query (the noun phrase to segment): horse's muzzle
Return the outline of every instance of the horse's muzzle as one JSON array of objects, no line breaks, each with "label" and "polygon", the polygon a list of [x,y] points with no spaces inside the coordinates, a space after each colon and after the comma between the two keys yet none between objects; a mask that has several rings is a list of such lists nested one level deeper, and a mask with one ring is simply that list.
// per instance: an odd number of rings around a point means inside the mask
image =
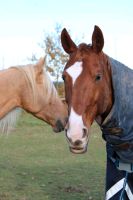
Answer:
[{"label": "horse's muzzle", "polygon": [[88,141],[86,142],[82,142],[81,140],[77,140],[74,142],[73,142],[69,139],[67,137],[67,139],[69,146],[70,152],[77,154],[82,154],[87,152]]},{"label": "horse's muzzle", "polygon": [[82,154],[87,152],[88,141],[89,141],[88,132],[87,128],[85,129],[84,127],[83,131],[82,138],[80,137],[79,139],[78,137],[76,138],[72,137],[74,138],[70,137],[72,138],[68,137],[66,126],[65,128],[66,136],[68,144],[69,144],[69,148],[72,153],[78,154]]},{"label": "horse's muzzle", "polygon": [[59,118],[56,122],[55,126],[53,127],[53,131],[57,133],[63,131],[65,127],[67,119],[63,120],[65,121],[63,123]]},{"label": "horse's muzzle", "polygon": [[81,148],[73,147],[68,147],[70,148],[70,152],[74,153],[75,154],[82,154],[87,152],[87,145],[85,148]]}]

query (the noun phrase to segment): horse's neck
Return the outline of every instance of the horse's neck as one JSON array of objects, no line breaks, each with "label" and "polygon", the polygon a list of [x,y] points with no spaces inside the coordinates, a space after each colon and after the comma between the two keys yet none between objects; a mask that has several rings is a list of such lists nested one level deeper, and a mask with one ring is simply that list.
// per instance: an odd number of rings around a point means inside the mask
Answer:
[{"label": "horse's neck", "polygon": [[17,93],[19,93],[19,86],[20,86],[18,81],[16,80],[20,79],[21,80],[17,73],[16,72],[15,74],[13,69],[9,69],[0,72],[0,103],[0,119],[4,116],[11,110],[14,108],[19,106],[18,95]]},{"label": "horse's neck", "polygon": [[[105,62],[106,64],[104,70],[104,76],[106,76],[106,83],[107,89],[106,87],[107,93],[107,94],[105,98],[104,99],[104,100],[106,103],[105,108],[101,114],[97,116],[96,121],[100,124],[102,123],[109,113],[110,112],[114,102],[113,93],[112,77],[111,66],[109,61],[109,57],[105,55],[104,56]],[[106,101],[105,100],[106,97]]]},{"label": "horse's neck", "polygon": [[21,80],[18,73],[12,69],[8,69],[0,72],[0,110],[0,133],[6,133],[10,132],[15,125],[20,113],[20,109],[16,107],[20,106],[19,105],[18,100],[18,96],[17,92],[19,91],[19,82],[16,80],[20,79]]},{"label": "horse's neck", "polygon": [[108,97],[108,105],[106,111],[106,115],[108,115],[113,105],[114,101],[113,95],[114,97],[113,90],[112,76],[112,72],[111,67],[109,60],[109,58],[107,55],[107,70],[106,68],[107,74],[107,82],[109,94]]}]

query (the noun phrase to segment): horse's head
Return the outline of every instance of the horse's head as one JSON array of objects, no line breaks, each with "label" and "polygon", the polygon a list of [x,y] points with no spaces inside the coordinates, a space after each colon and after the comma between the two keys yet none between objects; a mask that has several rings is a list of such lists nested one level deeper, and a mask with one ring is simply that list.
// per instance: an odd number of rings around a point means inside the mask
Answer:
[{"label": "horse's head", "polygon": [[45,68],[45,60],[46,59],[42,58],[34,65],[30,65],[25,67],[24,70],[25,77],[27,80],[27,85],[25,81],[25,86],[23,83],[23,92],[21,92],[22,99],[22,103],[21,107],[22,107],[26,110],[31,113],[36,117],[46,122],[52,126],[54,131],[57,132],[63,131],[66,124],[66,121],[68,113],[67,111],[67,107],[62,101],[59,97],[56,90],[54,85],[50,79],[50,78]]},{"label": "horse's head", "polygon": [[67,101],[69,112],[69,118],[68,123],[66,127],[66,134],[70,149],[74,153],[82,153],[86,152],[89,138],[90,127],[95,119],[99,122],[105,117],[111,108],[112,104],[112,88],[110,74],[110,70],[107,57],[102,51],[104,44],[104,40],[102,32],[99,27],[95,26],[94,31],[92,35],[92,45],[88,45],[83,43],[78,46],[73,42],[71,38],[66,29],[62,29],[61,38],[62,45],[64,49],[69,55],[69,59],[66,65],[63,73],[63,77],[65,84],[66,101]]}]

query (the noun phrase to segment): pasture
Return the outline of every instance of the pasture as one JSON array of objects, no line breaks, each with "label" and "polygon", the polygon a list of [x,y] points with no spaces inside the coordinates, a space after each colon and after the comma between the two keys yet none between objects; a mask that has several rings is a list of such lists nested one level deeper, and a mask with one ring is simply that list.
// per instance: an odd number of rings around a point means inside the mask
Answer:
[{"label": "pasture", "polygon": [[53,133],[51,127],[39,120],[24,112],[21,117],[17,126],[11,134],[7,135],[0,135],[0,200],[103,200],[104,192],[105,166],[105,145],[98,127],[95,123],[91,130],[91,135],[87,153],[82,155],[76,155],[69,152],[68,145],[64,133]]}]

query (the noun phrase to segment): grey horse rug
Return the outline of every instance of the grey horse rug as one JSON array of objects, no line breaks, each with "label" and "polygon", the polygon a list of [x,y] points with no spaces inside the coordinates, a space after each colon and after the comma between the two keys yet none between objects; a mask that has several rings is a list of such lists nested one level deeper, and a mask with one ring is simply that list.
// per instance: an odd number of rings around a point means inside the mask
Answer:
[{"label": "grey horse rug", "polygon": [[114,103],[112,108],[109,114],[104,121],[100,126],[102,131],[103,137],[107,143],[107,162],[106,185],[106,200],[133,200],[133,71],[121,63],[111,58],[109,59],[110,63],[112,72],[112,80],[114,95]]}]

